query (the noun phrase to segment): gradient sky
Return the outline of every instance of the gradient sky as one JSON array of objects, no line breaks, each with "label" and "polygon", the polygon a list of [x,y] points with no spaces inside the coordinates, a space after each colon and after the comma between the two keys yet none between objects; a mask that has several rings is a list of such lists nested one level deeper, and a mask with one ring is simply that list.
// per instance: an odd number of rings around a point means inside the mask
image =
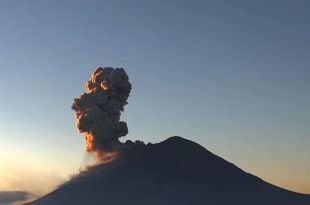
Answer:
[{"label": "gradient sky", "polygon": [[0,0],[0,168],[0,190],[25,189],[41,194],[77,171],[89,159],[85,155],[82,135],[78,134],[75,127],[74,114],[70,107],[74,98],[85,91],[83,85],[97,66],[109,66],[124,67],[129,75],[133,88],[128,104],[122,117],[129,125],[129,134],[124,139],[158,142],[172,135],[178,135],[198,142],[214,153],[267,181],[294,191],[310,193],[310,31],[310,0],[234,0],[155,0],[100,0],[79,1],[75,0],[34,1]]}]

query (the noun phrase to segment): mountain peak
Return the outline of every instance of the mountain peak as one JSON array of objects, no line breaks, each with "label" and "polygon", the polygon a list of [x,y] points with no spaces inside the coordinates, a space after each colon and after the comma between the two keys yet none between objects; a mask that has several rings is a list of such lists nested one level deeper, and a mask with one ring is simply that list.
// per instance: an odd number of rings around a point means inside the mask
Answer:
[{"label": "mountain peak", "polygon": [[49,205],[60,204],[58,205],[110,204],[119,205],[124,204],[147,205],[156,205],[160,204],[167,205],[211,204],[216,205],[232,204],[245,205],[249,204],[256,205],[306,205],[310,204],[310,196],[294,193],[274,186],[254,176],[243,171],[234,165],[208,151],[203,147],[196,143],[178,136],[173,136],[159,143],[146,145],[141,142],[126,142],[128,149],[124,149],[120,156],[110,163],[91,168],[88,172],[82,173],[51,193],[35,201],[30,205]]},{"label": "mountain peak", "polygon": [[193,142],[189,140],[179,136],[174,136],[170,137],[160,143],[171,142],[175,142],[190,143],[188,142],[192,143],[193,143]]},{"label": "mountain peak", "polygon": [[206,151],[206,149],[197,143],[194,142],[185,138],[183,138],[179,136],[172,136],[163,141],[157,144],[163,146],[163,145],[172,146],[173,146],[178,149],[186,149],[182,151],[184,151],[188,149],[194,149],[202,151]]}]

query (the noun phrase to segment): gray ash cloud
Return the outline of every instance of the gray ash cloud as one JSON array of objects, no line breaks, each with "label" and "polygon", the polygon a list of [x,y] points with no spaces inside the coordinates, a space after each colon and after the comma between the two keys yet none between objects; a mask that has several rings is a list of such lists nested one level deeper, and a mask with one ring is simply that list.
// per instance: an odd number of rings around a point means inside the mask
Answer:
[{"label": "gray ash cloud", "polygon": [[120,144],[119,138],[127,134],[128,130],[126,122],[120,121],[121,112],[124,111],[124,107],[127,103],[128,98],[131,90],[131,85],[128,76],[123,68],[99,67],[92,74],[90,79],[84,84],[87,92],[76,98],[74,100],[72,108],[76,113],[76,124],[78,131],[84,135],[86,143],[86,151],[95,153],[108,152],[117,148]]}]

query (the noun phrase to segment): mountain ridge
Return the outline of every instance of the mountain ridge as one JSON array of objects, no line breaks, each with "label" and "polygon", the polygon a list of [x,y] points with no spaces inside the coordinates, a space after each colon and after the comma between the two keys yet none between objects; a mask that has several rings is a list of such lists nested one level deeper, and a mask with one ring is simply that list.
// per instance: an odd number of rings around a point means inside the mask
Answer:
[{"label": "mountain ridge", "polygon": [[215,205],[234,204],[242,205],[249,204],[257,205],[261,204],[268,205],[306,205],[310,205],[310,195],[296,193],[273,185],[251,174],[244,171],[235,165],[210,152],[202,146],[194,142],[178,136],[173,136],[159,143],[145,145],[139,141],[135,143],[127,141],[124,145],[118,158],[109,163],[92,167],[86,172],[81,173],[49,194],[27,205],[47,205],[58,204],[62,205],[81,204],[102,204],[117,205],[126,203],[138,205],[147,204],[153,205],[158,204],[176,205],[203,204],[211,204]]}]

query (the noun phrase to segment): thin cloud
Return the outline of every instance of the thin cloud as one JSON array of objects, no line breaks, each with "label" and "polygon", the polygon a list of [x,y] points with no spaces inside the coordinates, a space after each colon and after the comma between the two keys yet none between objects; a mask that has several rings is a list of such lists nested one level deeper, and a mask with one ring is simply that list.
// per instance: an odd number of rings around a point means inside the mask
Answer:
[{"label": "thin cloud", "polygon": [[7,205],[20,201],[24,201],[28,200],[33,197],[33,195],[27,192],[21,191],[0,191],[0,205]]}]

